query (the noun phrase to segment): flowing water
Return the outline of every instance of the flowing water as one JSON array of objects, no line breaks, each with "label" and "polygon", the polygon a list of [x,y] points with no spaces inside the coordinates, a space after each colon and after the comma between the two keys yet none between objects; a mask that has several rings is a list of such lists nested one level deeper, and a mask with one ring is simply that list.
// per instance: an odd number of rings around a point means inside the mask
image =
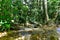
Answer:
[{"label": "flowing water", "polygon": [[[31,40],[31,35],[33,35],[33,37],[32,38],[34,38],[34,36],[38,35],[39,33],[40,37],[37,36],[39,38],[35,40],[38,40],[39,39],[39,40],[50,40],[49,36],[54,32],[53,30],[48,30],[48,31],[45,30],[44,32],[43,30],[38,28],[37,29],[35,28],[35,30],[34,30],[34,28],[31,29],[31,28],[29,29],[29,28],[25,28],[26,30],[11,31],[11,32],[8,32],[8,35],[7,36],[1,37],[0,40]],[[60,36],[60,28],[57,28],[57,32],[59,36]],[[35,31],[32,31],[32,29]],[[42,36],[42,39],[40,38]],[[46,39],[46,37],[49,37]],[[59,37],[59,40],[60,40],[60,37]],[[29,30],[31,30],[29,31]],[[27,30],[27,31],[26,31]],[[41,31],[40,31],[41,30]],[[45,36],[46,36],[46,37]],[[36,38],[36,37],[35,37]],[[45,38],[44,37],[45,37]]]}]

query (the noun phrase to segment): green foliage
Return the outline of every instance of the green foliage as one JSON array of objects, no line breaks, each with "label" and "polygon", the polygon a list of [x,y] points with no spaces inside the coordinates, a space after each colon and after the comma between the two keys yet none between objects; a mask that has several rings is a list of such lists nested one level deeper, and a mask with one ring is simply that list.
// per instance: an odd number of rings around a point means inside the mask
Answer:
[{"label": "green foliage", "polygon": [[[45,13],[43,11],[45,10],[43,8],[41,9],[41,7],[43,7],[44,5],[43,5],[43,1],[41,2],[41,0],[38,1],[37,0],[32,0],[28,2],[26,0],[24,0],[24,3],[23,0],[2,0],[2,1],[0,1],[0,22],[1,22],[1,19],[4,22],[2,24],[0,23],[0,25],[5,24],[3,26],[5,26],[6,29],[9,29],[11,25],[11,23],[12,23],[11,20],[14,20],[13,25],[14,23],[19,23],[20,24],[20,23],[24,23],[25,25],[26,21],[32,21],[32,22],[35,22],[35,21],[42,24],[45,24],[46,21],[46,16]],[[58,8],[57,6],[60,6],[59,4],[60,4],[58,1],[60,0],[57,1],[57,0],[48,0],[48,4],[47,4],[48,7],[47,7],[48,8],[48,14],[50,19],[53,19]],[[59,21],[60,18],[60,14],[58,15],[57,19]],[[7,22],[6,24],[5,22]],[[2,29],[4,29],[3,27]],[[41,4],[42,3],[42,4]],[[60,10],[60,9],[59,10]]]},{"label": "green foliage", "polygon": [[9,22],[8,24],[8,21],[1,21],[0,24],[0,31],[5,31],[3,30],[8,31],[9,31],[11,26]]},{"label": "green foliage", "polygon": [[54,36],[50,36],[50,40],[60,40],[58,38]]},{"label": "green foliage", "polygon": [[2,1],[1,2],[1,11],[0,15],[1,13],[0,18],[0,25],[1,25],[0,29],[1,31],[8,30],[6,31],[10,30],[10,26],[11,28],[10,23],[12,19],[11,16],[11,7],[12,1],[11,0],[7,1],[9,0],[4,0]]},{"label": "green foliage", "polygon": [[53,0],[48,0],[48,12],[51,19],[55,17],[54,16],[57,11],[59,2],[56,1],[58,0],[55,0],[51,1]]}]

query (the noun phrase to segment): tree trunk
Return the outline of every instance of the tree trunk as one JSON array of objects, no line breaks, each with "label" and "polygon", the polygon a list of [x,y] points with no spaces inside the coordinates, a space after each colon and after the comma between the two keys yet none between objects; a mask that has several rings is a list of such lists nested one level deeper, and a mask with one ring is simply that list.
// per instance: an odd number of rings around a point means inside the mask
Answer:
[{"label": "tree trunk", "polygon": [[43,0],[44,4],[43,2],[44,8],[44,12],[46,16],[46,21],[49,21],[49,18],[47,10],[47,0]]}]

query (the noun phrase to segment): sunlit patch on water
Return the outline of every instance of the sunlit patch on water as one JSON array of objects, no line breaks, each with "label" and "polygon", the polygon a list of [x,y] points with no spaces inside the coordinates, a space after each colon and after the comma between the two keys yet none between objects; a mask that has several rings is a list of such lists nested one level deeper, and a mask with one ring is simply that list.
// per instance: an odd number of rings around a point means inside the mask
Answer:
[{"label": "sunlit patch on water", "polygon": [[57,31],[59,39],[60,40],[60,27],[56,29],[58,30]]},{"label": "sunlit patch on water", "polygon": [[57,28],[57,33],[60,33],[60,28]]}]

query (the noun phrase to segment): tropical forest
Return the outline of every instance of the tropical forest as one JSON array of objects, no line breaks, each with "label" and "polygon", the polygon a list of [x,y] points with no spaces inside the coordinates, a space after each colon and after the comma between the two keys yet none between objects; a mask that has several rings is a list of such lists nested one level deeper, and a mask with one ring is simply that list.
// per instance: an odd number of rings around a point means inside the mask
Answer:
[{"label": "tropical forest", "polygon": [[60,0],[0,0],[0,40],[60,40]]}]

